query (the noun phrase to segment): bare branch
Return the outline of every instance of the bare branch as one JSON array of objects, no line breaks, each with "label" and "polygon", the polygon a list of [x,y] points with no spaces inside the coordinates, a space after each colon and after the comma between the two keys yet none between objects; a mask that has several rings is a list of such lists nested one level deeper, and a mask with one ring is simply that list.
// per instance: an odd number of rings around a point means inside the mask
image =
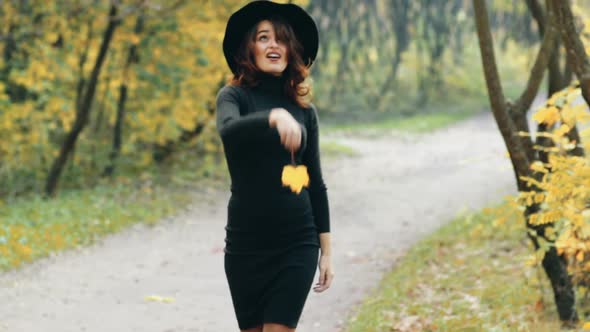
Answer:
[{"label": "bare branch", "polygon": [[503,93],[495,59],[493,43],[485,0],[473,0],[476,27],[480,48],[482,63],[491,106],[494,117],[510,154],[516,175],[519,189],[523,189],[524,184],[518,177],[528,175],[530,162],[525,152],[520,139],[517,134],[515,125],[508,113],[507,106]]},{"label": "bare branch", "polygon": [[[533,66],[525,89],[519,99],[515,103],[514,111],[526,113],[530,107],[534,99],[537,94],[542,81],[550,59],[555,46],[558,34],[553,24],[549,24],[546,28],[541,46],[538,52],[535,62]],[[553,21],[553,15],[548,9],[548,17],[549,21]]]},{"label": "bare branch", "polygon": [[587,104],[590,105],[590,62],[586,54],[584,46],[579,37],[579,34],[575,26],[573,13],[572,13],[569,1],[557,0],[550,0],[555,14],[557,27],[560,32],[562,39],[567,50],[567,56],[572,68],[579,80],[583,96]]},{"label": "bare branch", "polygon": [[541,6],[538,0],[526,0],[526,3],[528,8],[536,22],[539,29],[540,36],[543,37],[545,33],[546,28],[545,15]]}]

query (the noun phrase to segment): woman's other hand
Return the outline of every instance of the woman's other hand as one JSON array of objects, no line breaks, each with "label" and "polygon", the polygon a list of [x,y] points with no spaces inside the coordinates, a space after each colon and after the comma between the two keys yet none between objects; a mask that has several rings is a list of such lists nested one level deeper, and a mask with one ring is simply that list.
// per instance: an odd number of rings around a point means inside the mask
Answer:
[{"label": "woman's other hand", "polygon": [[282,108],[275,108],[271,110],[269,117],[269,126],[277,128],[281,141],[281,144],[289,151],[296,151],[300,148],[302,135],[300,125],[286,109]]},{"label": "woman's other hand", "polygon": [[334,277],[333,269],[332,267],[331,256],[327,255],[321,255],[318,263],[319,269],[319,279],[318,283],[314,286],[313,290],[318,293],[324,291],[329,288],[331,284]]}]

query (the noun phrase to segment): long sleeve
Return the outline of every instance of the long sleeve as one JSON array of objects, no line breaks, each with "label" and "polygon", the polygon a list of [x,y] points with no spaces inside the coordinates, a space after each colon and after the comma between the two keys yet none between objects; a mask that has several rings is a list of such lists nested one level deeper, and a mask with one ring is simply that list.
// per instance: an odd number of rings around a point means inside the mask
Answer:
[{"label": "long sleeve", "polygon": [[236,87],[228,86],[222,88],[217,95],[216,106],[216,127],[224,144],[230,144],[232,145],[246,143],[250,141],[254,138],[259,138],[273,135],[278,136],[278,130],[269,126],[269,115],[271,110],[263,110],[244,115],[240,114],[240,97]]},{"label": "long sleeve", "polygon": [[327,192],[327,188],[324,182],[321,169],[319,142],[319,121],[317,111],[314,105],[311,105],[309,127],[307,131],[307,146],[303,156],[303,162],[307,167],[310,180],[309,187],[309,191],[315,223],[318,229],[318,233],[330,232],[330,223],[329,208]]}]

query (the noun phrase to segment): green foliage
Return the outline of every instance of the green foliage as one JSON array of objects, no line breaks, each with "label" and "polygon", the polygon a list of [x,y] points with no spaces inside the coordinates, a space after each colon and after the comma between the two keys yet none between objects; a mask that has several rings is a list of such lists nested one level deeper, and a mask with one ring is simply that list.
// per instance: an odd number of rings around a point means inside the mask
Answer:
[{"label": "green foliage", "polygon": [[451,105],[442,105],[436,108],[430,106],[421,113],[415,115],[405,116],[389,113],[365,113],[338,115],[338,116],[331,114],[323,119],[324,132],[349,132],[355,135],[360,135],[373,134],[378,135],[390,132],[424,133],[439,129],[465,119],[476,114],[482,110],[481,102],[467,100],[463,104]]},{"label": "green foliage", "polygon": [[343,157],[341,156],[354,157],[360,153],[358,151],[346,145],[341,144],[337,142],[329,140],[322,140],[320,143],[320,148],[322,155],[322,159],[332,158]]}]

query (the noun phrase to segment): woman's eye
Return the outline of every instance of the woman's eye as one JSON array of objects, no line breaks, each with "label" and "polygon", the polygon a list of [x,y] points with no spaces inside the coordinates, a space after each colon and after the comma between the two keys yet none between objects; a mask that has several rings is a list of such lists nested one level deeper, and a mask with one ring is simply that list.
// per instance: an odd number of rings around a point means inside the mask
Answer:
[{"label": "woman's eye", "polygon": [[263,36],[259,37],[259,40],[266,40],[269,38],[266,36]]}]

